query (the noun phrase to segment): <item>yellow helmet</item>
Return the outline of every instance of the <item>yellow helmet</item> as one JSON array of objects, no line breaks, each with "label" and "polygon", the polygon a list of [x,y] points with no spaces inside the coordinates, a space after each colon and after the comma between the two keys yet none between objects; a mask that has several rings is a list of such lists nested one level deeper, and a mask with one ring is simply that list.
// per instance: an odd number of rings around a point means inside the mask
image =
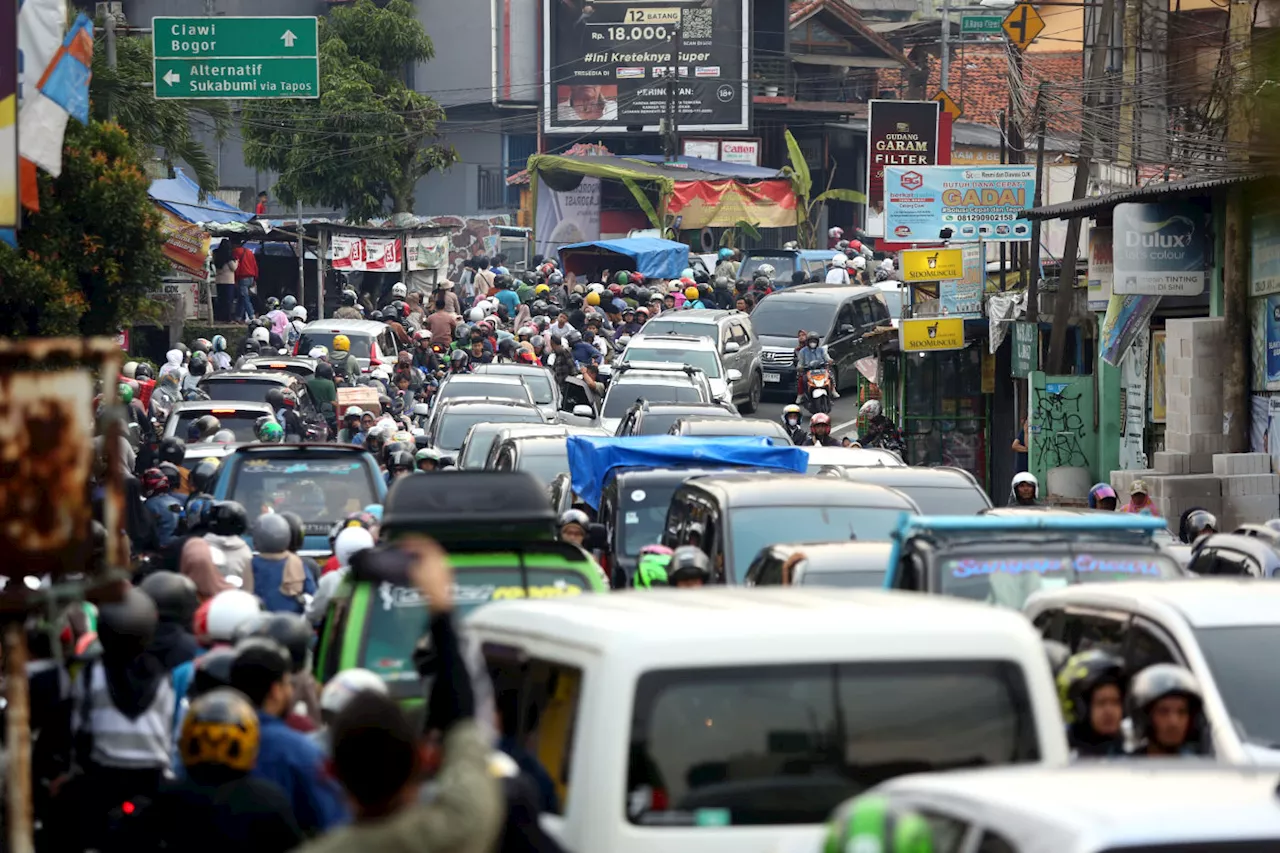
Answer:
[{"label": "yellow helmet", "polygon": [[585,302],[589,305],[597,307],[600,303],[600,298],[599,293],[591,292],[587,294]]},{"label": "yellow helmet", "polygon": [[699,296],[699,292],[697,287],[691,286],[685,289],[684,294],[688,300],[696,300]]},{"label": "yellow helmet", "polygon": [[550,288],[546,283],[540,284],[535,287],[535,294],[539,295],[546,294],[550,292]]},{"label": "yellow helmet", "polygon": [[336,351],[348,352],[350,348],[350,339],[345,335],[340,334],[334,336],[332,343],[333,349]]},{"label": "yellow helmet", "polygon": [[179,743],[179,751],[184,765],[188,768],[199,765],[214,765],[246,772],[254,767],[259,750],[260,730],[256,711],[242,694],[229,688],[218,688],[200,697],[192,703],[183,723]]}]

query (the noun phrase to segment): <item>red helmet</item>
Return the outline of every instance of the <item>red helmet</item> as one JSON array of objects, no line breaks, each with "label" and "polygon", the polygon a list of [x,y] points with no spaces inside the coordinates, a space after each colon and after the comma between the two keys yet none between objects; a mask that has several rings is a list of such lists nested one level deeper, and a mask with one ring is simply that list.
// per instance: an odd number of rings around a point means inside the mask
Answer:
[{"label": "red helmet", "polygon": [[850,248],[856,251],[861,252],[863,245],[860,241],[855,239],[855,240],[850,241]]},{"label": "red helmet", "polygon": [[141,479],[142,491],[147,497],[168,492],[170,486],[168,478],[164,472],[157,467],[146,469],[143,474]]},{"label": "red helmet", "polygon": [[829,415],[824,413],[817,413],[812,416],[810,422],[810,428],[820,425],[824,425],[830,428],[831,421]]},{"label": "red helmet", "polygon": [[638,272],[632,272],[629,276],[630,282],[634,284],[643,284],[645,280],[644,275]]},{"label": "red helmet", "polygon": [[613,294],[617,296],[622,294],[622,286],[616,283],[609,286],[608,290]]}]

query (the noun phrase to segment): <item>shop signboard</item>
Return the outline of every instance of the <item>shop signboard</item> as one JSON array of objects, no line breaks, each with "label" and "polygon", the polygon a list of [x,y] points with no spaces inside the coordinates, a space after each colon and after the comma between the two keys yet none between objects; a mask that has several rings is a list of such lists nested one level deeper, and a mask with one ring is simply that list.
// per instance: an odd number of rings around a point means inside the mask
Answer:
[{"label": "shop signboard", "polygon": [[938,132],[940,105],[937,101],[903,101],[871,100],[868,105],[868,121],[867,234],[878,237],[887,235],[883,228],[885,169],[892,166],[918,167],[935,165],[938,159]]},{"label": "shop signboard", "polygon": [[1265,330],[1266,352],[1265,356],[1266,372],[1266,391],[1280,390],[1280,294],[1270,294],[1265,299]]},{"label": "shop signboard", "polygon": [[1206,217],[1202,209],[1192,202],[1120,203],[1113,211],[1113,289],[1115,293],[1154,296],[1198,296],[1206,286],[1209,248]]},{"label": "shop signboard", "polygon": [[982,243],[964,245],[960,250],[963,256],[963,275],[958,279],[939,282],[939,306],[943,315],[977,319],[982,317],[984,291],[986,278],[985,247]]},{"label": "shop signboard", "polygon": [[964,274],[964,254],[961,248],[948,248],[944,249],[925,249],[905,250],[901,252],[902,280],[907,283],[961,279]]},{"label": "shop signboard", "polygon": [[1018,321],[1013,324],[1011,374],[1015,378],[1027,378],[1030,374],[1038,369],[1038,361],[1039,349],[1037,323]]},{"label": "shop signboard", "polygon": [[1113,275],[1113,262],[1112,229],[1108,227],[1092,227],[1089,232],[1088,248],[1087,299],[1087,306],[1090,311],[1106,311],[1112,293]]},{"label": "shop signboard", "polygon": [[963,349],[965,345],[963,318],[932,317],[934,318],[903,319],[900,323],[900,347],[903,352],[926,352]]},{"label": "shop signboard", "polygon": [[626,2],[594,2],[590,0],[550,0],[543,4],[543,94],[544,132],[552,133],[656,132],[667,111],[669,84],[674,81],[678,125],[683,132],[746,131],[749,127],[749,0],[630,0]]},{"label": "shop signboard", "polygon": [[1255,213],[1251,221],[1250,272],[1250,294],[1255,297],[1280,292],[1280,213]]},{"label": "shop signboard", "polygon": [[1030,206],[1034,195],[1035,167],[1014,165],[989,167],[953,166],[890,166],[885,169],[884,196],[884,225],[886,237],[901,242],[924,242],[942,240],[956,242],[997,241],[1025,241],[1030,239],[1032,224],[1018,214]]}]

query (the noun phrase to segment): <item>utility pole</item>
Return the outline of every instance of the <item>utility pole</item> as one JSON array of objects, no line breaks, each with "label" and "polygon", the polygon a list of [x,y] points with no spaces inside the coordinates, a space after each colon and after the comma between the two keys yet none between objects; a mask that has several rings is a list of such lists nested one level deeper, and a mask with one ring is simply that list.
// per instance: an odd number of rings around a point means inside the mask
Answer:
[{"label": "utility pole", "polygon": [[[1136,167],[1136,156],[1135,145],[1137,141],[1136,115],[1137,69],[1139,49],[1141,3],[1129,2],[1125,4],[1123,19],[1122,79],[1123,83],[1120,95],[1117,163],[1123,166]],[[1136,182],[1136,168],[1134,176]]]},{"label": "utility pole", "polygon": [[[1248,215],[1244,187],[1237,185],[1229,188],[1226,207],[1224,242],[1223,306],[1224,328],[1227,351],[1223,391],[1223,432],[1227,439],[1227,452],[1246,452],[1249,446],[1249,339],[1248,295],[1249,261],[1246,240]],[[1226,100],[1228,158],[1236,169],[1247,169],[1253,124],[1251,73],[1252,4],[1246,0],[1231,0],[1229,11],[1229,94]]]},{"label": "utility pole", "polygon": [[[104,22],[106,53],[108,68],[113,71],[117,69],[117,24],[114,13],[108,7]],[[108,115],[110,119],[114,120],[116,116],[114,98],[108,94]]]},{"label": "utility pole", "polygon": [[[1038,302],[1040,259],[1041,255],[1041,219],[1032,222],[1032,231],[1029,249],[1029,282],[1027,288],[1027,298],[1026,311],[1028,320],[1038,323],[1039,309]],[[1043,111],[1042,96],[1047,83],[1042,82],[1038,90],[1035,108],[1035,118],[1038,134],[1036,162],[1036,173],[1033,206],[1038,207],[1042,204],[1043,192],[1046,122]]]},{"label": "utility pole", "polygon": [[679,55],[682,45],[682,30],[678,24],[673,35],[672,65],[668,69],[663,137],[665,155],[667,162],[675,162],[680,155],[679,144],[678,115]]},{"label": "utility pole", "polygon": [[[1090,122],[1099,100],[1097,93],[1105,72],[1115,10],[1115,0],[1103,0],[1094,49],[1091,53],[1082,116],[1079,154],[1077,158],[1072,199],[1086,198],[1095,145],[1094,131]],[[1069,220],[1055,299],[1053,321],[1051,328],[1047,372],[1062,373],[1065,369],[1065,341],[1077,277],[1077,265],[1082,217],[1074,216]]]},{"label": "utility pole", "polygon": [[942,24],[940,50],[940,88],[944,91],[949,91],[950,40],[950,22],[951,0],[943,0],[942,13]]}]

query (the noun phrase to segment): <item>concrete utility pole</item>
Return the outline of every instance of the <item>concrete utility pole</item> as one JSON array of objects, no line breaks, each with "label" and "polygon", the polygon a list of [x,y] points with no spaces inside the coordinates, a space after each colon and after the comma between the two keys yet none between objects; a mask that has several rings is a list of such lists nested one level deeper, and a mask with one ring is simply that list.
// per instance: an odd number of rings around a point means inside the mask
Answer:
[{"label": "concrete utility pole", "polygon": [[[1072,199],[1086,198],[1095,145],[1094,131],[1090,119],[1098,103],[1098,92],[1105,70],[1115,12],[1115,0],[1103,0],[1095,45],[1091,54],[1082,114],[1080,148],[1077,159]],[[1082,217],[1076,216],[1069,219],[1055,300],[1046,372],[1061,374],[1065,369],[1065,351],[1066,334],[1078,276],[1076,271]]]},{"label": "concrete utility pole", "polygon": [[[1224,375],[1223,402],[1223,432],[1227,437],[1227,453],[1247,452],[1249,448],[1249,348],[1251,339],[1248,312],[1249,259],[1246,238],[1248,231],[1248,214],[1244,186],[1236,185],[1228,189],[1224,238],[1223,311],[1227,353]],[[1229,95],[1226,100],[1228,158],[1239,170],[1247,168],[1253,124],[1251,71],[1252,5],[1248,0],[1231,0],[1229,11]]]},{"label": "concrete utility pole", "polygon": [[940,88],[944,91],[949,91],[950,39],[950,22],[951,0],[943,0],[942,13],[942,24],[940,50]]},{"label": "concrete utility pole", "polygon": [[[117,69],[117,24],[114,14],[108,9],[104,22],[105,34],[105,46],[108,68],[113,71]],[[113,120],[117,117],[113,97],[109,94],[107,107],[109,118]]]},{"label": "concrete utility pole", "polygon": [[[1032,224],[1032,232],[1028,255],[1029,278],[1026,290],[1027,294],[1026,312],[1028,320],[1038,323],[1039,311],[1039,282],[1041,251],[1041,220],[1037,219]],[[1038,89],[1034,112],[1038,136],[1036,162],[1036,173],[1033,206],[1038,207],[1042,204],[1043,193],[1046,123],[1044,115],[1042,97],[1047,83],[1042,82]]]},{"label": "concrete utility pole", "polygon": [[1135,146],[1137,139],[1137,129],[1135,124],[1136,108],[1137,74],[1140,34],[1140,2],[1126,2],[1123,19],[1122,70],[1123,85],[1120,97],[1119,130],[1117,161],[1120,166],[1136,167]]}]

